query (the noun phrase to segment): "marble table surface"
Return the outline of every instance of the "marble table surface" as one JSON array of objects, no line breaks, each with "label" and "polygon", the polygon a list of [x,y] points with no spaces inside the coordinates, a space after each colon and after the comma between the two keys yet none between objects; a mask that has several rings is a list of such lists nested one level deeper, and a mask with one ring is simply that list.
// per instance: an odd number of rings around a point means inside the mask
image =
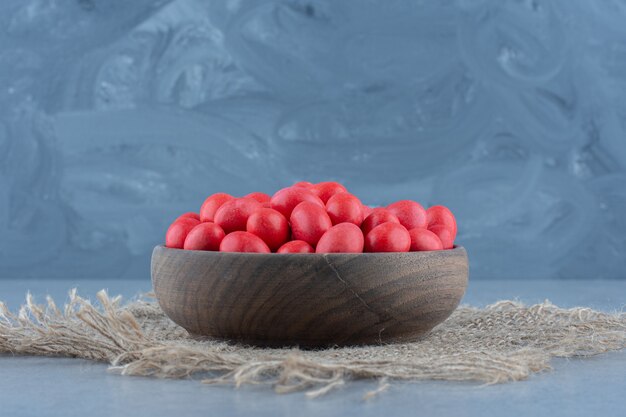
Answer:
[{"label": "marble table surface", "polygon": [[[382,415],[439,416],[501,416],[505,415],[552,416],[626,416],[626,350],[586,359],[555,359],[553,370],[535,375],[525,381],[489,386],[473,383],[439,382],[393,383],[387,392],[372,400],[363,401],[363,393],[376,387],[374,382],[357,382],[321,398],[310,400],[301,393],[277,395],[267,387],[246,387],[237,389],[204,385],[194,380],[163,380],[135,377],[123,377],[106,372],[106,365],[78,359],[0,356],[0,415],[9,417],[30,416],[179,416],[213,415],[222,417],[242,415],[277,416],[378,416]],[[572,280],[539,280],[487,281],[473,280],[463,302],[474,305],[485,305],[501,299],[517,299],[527,303],[535,303],[548,299],[559,306],[570,307],[582,305],[606,311],[624,310],[626,303],[626,281]],[[110,294],[120,294],[130,297],[150,289],[149,280],[118,280],[92,281],[0,279],[0,298],[13,310],[17,309],[28,290],[41,300],[45,294],[50,294],[61,304],[70,288],[77,287],[81,295],[93,298],[99,289],[106,288]]]}]

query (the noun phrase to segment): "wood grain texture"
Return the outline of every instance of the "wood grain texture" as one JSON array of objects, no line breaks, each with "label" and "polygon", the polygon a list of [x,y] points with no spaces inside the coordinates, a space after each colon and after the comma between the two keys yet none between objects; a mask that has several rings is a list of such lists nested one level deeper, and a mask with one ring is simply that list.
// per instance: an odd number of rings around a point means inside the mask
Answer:
[{"label": "wood grain texture", "polygon": [[264,346],[298,345],[305,347],[369,344],[416,340],[448,317],[458,305],[467,287],[468,263],[466,251],[461,246],[451,250],[428,252],[348,254],[270,254],[187,251],[156,246],[152,256],[152,282],[160,306],[170,318],[193,334]]}]

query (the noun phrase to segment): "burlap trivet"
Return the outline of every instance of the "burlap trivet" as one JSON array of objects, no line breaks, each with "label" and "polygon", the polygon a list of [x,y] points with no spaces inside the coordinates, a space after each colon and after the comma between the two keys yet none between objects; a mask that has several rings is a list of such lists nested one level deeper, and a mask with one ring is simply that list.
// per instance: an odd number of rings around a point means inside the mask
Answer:
[{"label": "burlap trivet", "polygon": [[[60,311],[50,298],[46,306],[35,305],[30,294],[17,315],[10,313],[6,306],[0,302],[0,352],[27,355],[70,356],[112,363],[111,369],[122,374],[174,378],[197,375],[206,383],[241,384],[272,384],[278,393],[307,389],[309,396],[321,395],[338,386],[355,379],[404,380],[421,380],[430,379],[497,383],[524,379],[532,373],[548,369],[551,357],[589,356],[626,347],[626,312],[610,314],[583,308],[563,309],[546,302],[529,307],[513,301],[501,301],[485,308],[461,307],[423,341],[414,343],[308,351],[293,349],[263,349],[212,341],[198,341],[190,339],[185,331],[169,320],[154,302],[141,300],[122,305],[119,297],[110,298],[103,290],[97,294],[101,307],[96,308],[72,290],[68,304]],[[382,383],[378,391],[384,390],[388,384]]]}]

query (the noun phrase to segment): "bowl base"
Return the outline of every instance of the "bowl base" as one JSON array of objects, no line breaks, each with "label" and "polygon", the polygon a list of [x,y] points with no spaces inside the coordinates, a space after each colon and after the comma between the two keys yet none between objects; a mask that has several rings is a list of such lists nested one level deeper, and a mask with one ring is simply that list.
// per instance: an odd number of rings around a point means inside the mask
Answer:
[{"label": "bowl base", "polygon": [[404,336],[389,338],[380,338],[376,340],[365,341],[356,343],[340,343],[322,342],[300,341],[289,340],[289,341],[252,339],[232,339],[209,336],[195,333],[189,333],[190,338],[196,341],[225,343],[231,345],[239,345],[250,346],[260,348],[271,348],[275,349],[286,348],[297,348],[303,350],[317,350],[330,349],[340,347],[356,347],[377,346],[391,344],[415,343],[425,339],[431,332],[431,330],[418,334],[411,334]]}]

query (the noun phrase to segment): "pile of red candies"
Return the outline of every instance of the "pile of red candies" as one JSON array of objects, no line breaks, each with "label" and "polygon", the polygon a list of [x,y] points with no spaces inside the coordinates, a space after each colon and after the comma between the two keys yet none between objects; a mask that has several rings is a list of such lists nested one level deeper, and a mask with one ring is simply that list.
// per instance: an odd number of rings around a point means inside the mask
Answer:
[{"label": "pile of red candies", "polygon": [[318,183],[300,182],[280,190],[272,196],[257,191],[238,199],[226,193],[216,193],[207,198],[202,205],[199,213],[184,213],[173,222],[166,233],[166,247],[178,249],[232,252],[287,253],[346,253],[427,251],[452,249],[457,231],[455,218],[449,209],[440,205],[425,210],[420,204],[409,200],[398,201],[386,207],[371,208],[363,203],[338,182],[324,182]]}]

